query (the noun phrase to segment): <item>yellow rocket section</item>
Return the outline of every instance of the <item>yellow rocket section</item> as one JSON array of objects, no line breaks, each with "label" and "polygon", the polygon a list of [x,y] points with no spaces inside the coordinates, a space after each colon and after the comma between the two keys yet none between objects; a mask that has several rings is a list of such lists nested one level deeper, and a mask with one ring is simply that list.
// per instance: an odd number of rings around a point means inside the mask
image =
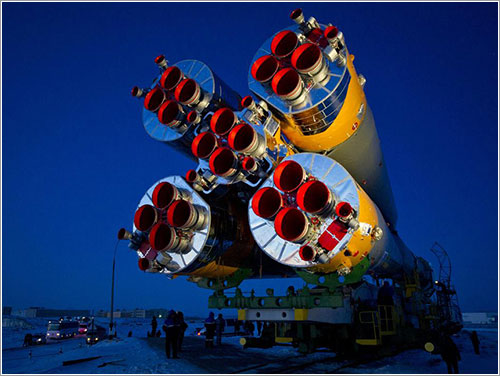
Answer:
[{"label": "yellow rocket section", "polygon": [[[320,133],[312,135],[304,135],[301,129],[298,125],[302,116],[298,116],[294,114],[285,116],[286,121],[282,121],[282,131],[291,142],[303,151],[316,152],[321,152],[331,150],[345,141],[355,134],[364,118],[365,112],[362,112],[362,117],[358,119],[358,112],[363,105],[366,109],[366,98],[363,89],[360,84],[356,71],[353,64],[354,55],[348,54],[346,64],[348,72],[351,76],[346,97],[339,113],[335,119],[326,130]],[[308,111],[314,112],[314,109]]]}]

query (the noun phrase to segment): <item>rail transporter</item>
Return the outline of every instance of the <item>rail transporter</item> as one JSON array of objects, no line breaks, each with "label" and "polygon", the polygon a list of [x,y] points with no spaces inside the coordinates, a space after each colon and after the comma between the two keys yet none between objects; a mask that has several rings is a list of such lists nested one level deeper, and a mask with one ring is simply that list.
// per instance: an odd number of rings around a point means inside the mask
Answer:
[{"label": "rail transporter", "polygon": [[[143,124],[148,135],[197,161],[198,165],[184,175],[161,178],[146,191],[135,212],[132,232],[121,228],[117,237],[130,240],[129,246],[139,255],[139,268],[146,272],[161,273],[171,278],[184,275],[198,286],[214,290],[209,299],[209,308],[237,309],[239,320],[264,321],[265,325],[261,337],[243,337],[240,342],[245,346],[269,347],[281,343],[292,343],[302,352],[311,352],[322,346],[339,353],[395,345],[421,346],[435,330],[458,331],[461,326],[459,311],[436,303],[436,288],[444,284],[433,279],[433,271],[426,260],[413,254],[398,235],[396,208],[373,116],[364,93],[365,78],[356,72],[342,32],[336,26],[319,24],[313,16],[307,20],[300,8],[290,14],[294,24],[276,33],[263,43],[252,59],[247,81],[252,95],[242,97],[221,80],[208,66],[198,60],[183,60],[170,66],[162,54],[155,59],[160,71],[150,88],[133,87],[132,96],[143,99]],[[279,278],[301,277],[306,285],[296,291],[292,286],[280,297],[269,287],[266,296],[244,295],[238,286],[247,278]],[[385,287],[386,299],[380,299],[380,283],[391,281]]]}]

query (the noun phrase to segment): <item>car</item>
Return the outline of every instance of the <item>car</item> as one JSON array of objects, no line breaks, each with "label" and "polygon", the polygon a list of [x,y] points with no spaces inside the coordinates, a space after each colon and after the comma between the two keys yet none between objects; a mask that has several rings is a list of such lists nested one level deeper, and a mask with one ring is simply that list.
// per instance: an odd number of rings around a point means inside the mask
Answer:
[{"label": "car", "polygon": [[88,324],[83,322],[80,322],[79,328],[78,330],[79,334],[86,334],[88,330]]},{"label": "car", "polygon": [[86,336],[86,343],[92,345],[90,344],[94,344],[107,337],[106,329],[103,327],[96,325],[93,329],[92,326],[89,327]]},{"label": "car", "polygon": [[41,345],[46,343],[46,336],[43,334],[33,334],[31,344],[34,345]]}]

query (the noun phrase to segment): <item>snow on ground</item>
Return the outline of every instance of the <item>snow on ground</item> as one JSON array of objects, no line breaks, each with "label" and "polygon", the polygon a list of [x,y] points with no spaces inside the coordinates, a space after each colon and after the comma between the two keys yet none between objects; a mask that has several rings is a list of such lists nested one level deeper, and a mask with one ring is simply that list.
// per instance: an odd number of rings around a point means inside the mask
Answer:
[{"label": "snow on ground", "polygon": [[[208,350],[204,349],[204,338],[194,335],[194,329],[202,324],[198,322],[189,322],[183,351],[180,355],[181,359],[166,359],[164,351],[164,338],[146,338],[146,334],[150,327],[150,319],[118,319],[118,339],[103,341],[93,346],[87,346],[84,337],[52,342],[45,345],[23,348],[22,344],[25,333],[43,333],[46,328],[47,319],[26,319],[33,328],[29,329],[21,327],[4,327],[2,331],[2,373],[33,373],[80,374],[101,373],[111,374],[120,373],[176,373],[252,373],[273,372],[273,365],[284,366],[312,362],[308,367],[297,370],[298,373],[428,373],[446,373],[446,366],[439,356],[430,354],[422,350],[410,350],[394,356],[352,368],[341,368],[343,364],[329,360],[334,354],[326,352],[319,352],[305,356],[300,354],[291,346],[278,346],[271,349],[242,349],[238,342],[240,337],[223,337],[223,346]],[[461,352],[462,360],[459,364],[460,372],[474,374],[483,373],[498,374],[498,330],[477,330],[481,343],[481,355],[475,355],[469,337],[469,333],[466,329],[453,338]],[[97,359],[67,366],[62,365],[63,361],[93,357]],[[107,327],[108,321],[104,319],[96,319],[96,324]],[[133,337],[126,337],[129,331],[133,332]],[[28,357],[31,350],[32,358]]]}]

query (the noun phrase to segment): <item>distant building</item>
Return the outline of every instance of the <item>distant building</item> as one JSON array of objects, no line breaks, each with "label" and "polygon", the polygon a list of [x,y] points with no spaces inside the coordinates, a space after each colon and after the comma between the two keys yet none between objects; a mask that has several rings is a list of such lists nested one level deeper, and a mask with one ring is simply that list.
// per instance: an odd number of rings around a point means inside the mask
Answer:
[{"label": "distant building", "polygon": [[157,309],[152,309],[146,310],[145,315],[145,317],[150,318],[150,317],[155,316],[158,318],[166,318],[168,314],[169,310],[161,308]]},{"label": "distant building", "polygon": [[462,316],[464,325],[468,324],[477,325],[492,325],[498,323],[498,314],[495,312],[490,313],[486,312],[473,312],[469,313],[462,313]]},{"label": "distant building", "polygon": [[30,318],[41,317],[51,318],[66,317],[66,316],[73,317],[77,317],[90,316],[90,310],[84,310],[62,309],[48,309],[41,307],[30,307],[21,311],[20,310],[20,315],[24,317]]},{"label": "distant building", "polygon": [[2,309],[2,313],[4,316],[9,315],[11,315],[12,311],[12,307],[8,306],[4,306]]}]

